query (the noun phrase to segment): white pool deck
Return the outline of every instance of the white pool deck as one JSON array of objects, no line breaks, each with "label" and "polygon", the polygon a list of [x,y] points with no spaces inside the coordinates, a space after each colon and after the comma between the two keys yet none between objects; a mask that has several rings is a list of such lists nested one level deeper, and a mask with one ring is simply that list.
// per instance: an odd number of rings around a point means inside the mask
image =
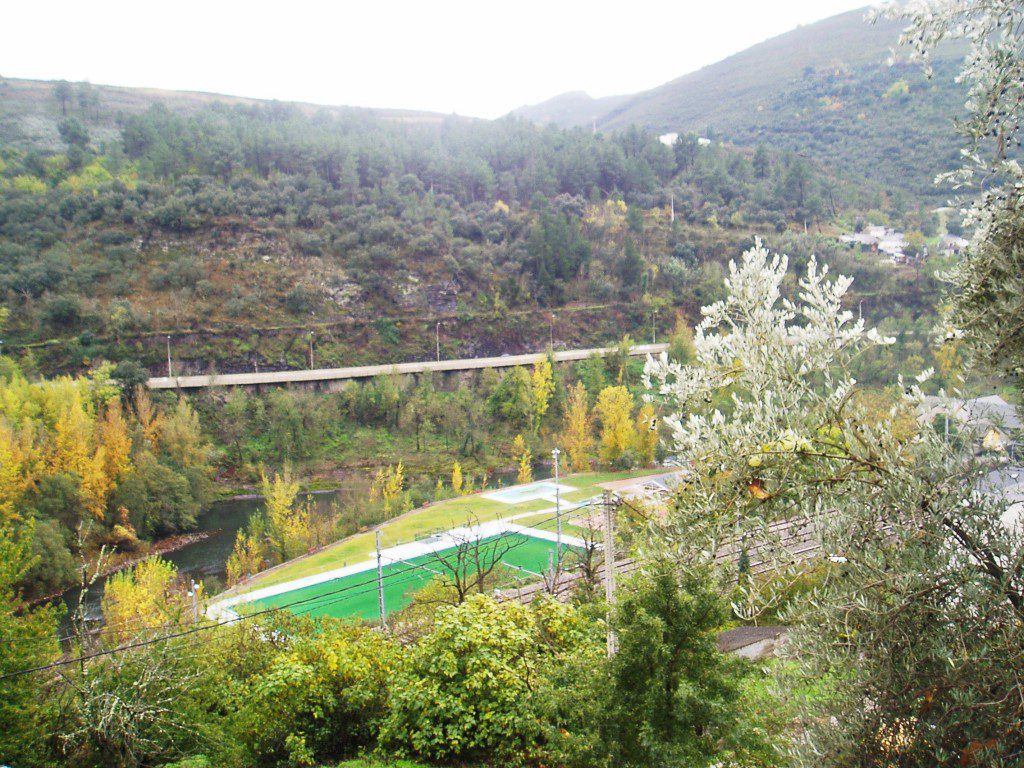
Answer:
[{"label": "white pool deck", "polygon": [[[382,563],[386,565],[411,559],[458,546],[470,541],[480,540],[507,533],[517,533],[553,542],[558,541],[556,533],[516,524],[514,520],[546,513],[555,514],[556,508],[552,508],[523,513],[508,518],[467,527],[458,527],[422,540],[401,544],[381,550]],[[237,613],[231,609],[237,605],[270,597],[375,569],[377,564],[376,553],[370,553],[364,561],[262,588],[213,602],[206,609],[207,617],[215,621],[228,621],[238,617]],[[563,545],[582,547],[587,543],[580,538],[562,534]],[[560,504],[563,514],[588,504],[591,500],[581,502]]]},{"label": "white pool deck", "polygon": [[537,500],[545,500],[556,504],[556,492],[563,494],[577,492],[579,488],[547,480],[521,485],[513,486],[482,493],[482,498],[492,500],[511,505]]}]

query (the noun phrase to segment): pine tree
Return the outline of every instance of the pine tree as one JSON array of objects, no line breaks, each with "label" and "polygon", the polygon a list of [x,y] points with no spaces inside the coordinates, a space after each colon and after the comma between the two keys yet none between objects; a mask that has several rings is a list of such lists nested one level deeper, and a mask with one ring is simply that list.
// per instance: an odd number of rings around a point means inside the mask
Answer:
[{"label": "pine tree", "polygon": [[623,256],[618,265],[618,274],[620,279],[625,287],[633,287],[638,284],[643,273],[644,265],[637,248],[632,238],[628,237],[625,240]]}]

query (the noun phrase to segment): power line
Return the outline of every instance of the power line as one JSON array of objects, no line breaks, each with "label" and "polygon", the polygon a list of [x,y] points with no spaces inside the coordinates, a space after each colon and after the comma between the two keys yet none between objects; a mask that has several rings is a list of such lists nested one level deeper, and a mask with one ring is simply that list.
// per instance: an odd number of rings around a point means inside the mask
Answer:
[{"label": "power line", "polygon": [[195,634],[242,621],[249,620],[265,615],[282,611],[295,606],[319,600],[334,594],[338,594],[373,583],[375,579],[341,588],[332,592],[295,601],[284,605],[267,608],[250,614],[238,615],[232,618],[149,639],[126,644],[116,647],[53,662],[45,665],[13,671],[0,675],[0,680],[61,667],[76,663],[127,651]]},{"label": "power line", "polygon": [[[190,627],[179,632],[175,632],[160,636],[49,663],[44,665],[12,671],[0,675],[1,680],[44,671],[132,650],[196,634],[243,621],[251,620],[266,615],[283,611],[296,606],[312,603],[362,587],[375,583],[379,580],[375,577],[369,580],[350,585],[319,595],[312,596],[281,605],[267,608],[210,624]],[[407,561],[394,561],[408,564],[410,567],[396,573],[389,574],[383,579],[391,579],[423,566]],[[311,610],[348,599],[357,595],[346,595],[346,597],[312,606]],[[491,539],[495,541],[507,535],[519,534],[519,531],[506,531]],[[536,523],[533,527],[542,525],[555,519],[551,517]],[[400,584],[412,579],[404,579]]]},{"label": "power line", "polygon": [[[124,628],[128,628],[133,622],[128,620],[105,624],[103,628],[89,633],[93,637],[111,634]],[[425,565],[415,563],[410,560],[393,558],[383,555],[392,564],[398,564],[405,563],[413,568],[423,569],[436,576],[444,576],[445,574],[429,568]],[[507,536],[518,535],[519,531],[505,531],[494,536],[476,540],[481,544],[497,544],[499,540]],[[144,628],[149,630],[160,629],[170,629],[181,628],[190,625],[179,622],[173,622]],[[74,634],[57,638],[59,642],[66,642],[77,639],[80,635]],[[539,521],[531,526],[523,526],[533,528],[551,522],[556,518],[552,517]],[[412,569],[405,569],[403,571],[385,576],[386,580],[407,572]],[[443,564],[442,558],[436,557],[432,559]],[[358,595],[346,595],[344,599],[349,599]],[[319,596],[310,599],[317,599],[334,593],[328,593],[327,595]],[[580,507],[587,506],[592,502],[588,501]],[[293,604],[278,607],[285,608]]]}]

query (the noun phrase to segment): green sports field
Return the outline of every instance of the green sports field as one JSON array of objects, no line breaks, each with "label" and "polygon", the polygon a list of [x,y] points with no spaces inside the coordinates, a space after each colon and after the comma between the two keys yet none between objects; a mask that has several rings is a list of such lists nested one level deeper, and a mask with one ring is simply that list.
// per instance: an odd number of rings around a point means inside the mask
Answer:
[{"label": "green sports field", "polygon": [[[536,512],[538,517],[523,521],[525,525],[550,530],[553,502],[539,499],[510,504],[487,498],[484,493],[472,495],[456,497],[419,508],[386,522],[379,527],[383,548],[391,547],[474,522],[484,523],[529,512]],[[309,555],[305,555],[269,570],[227,591],[225,597],[291,581],[364,560],[374,551],[374,531],[369,530],[348,537]],[[664,470],[647,469],[640,471],[585,473],[562,477],[562,484],[573,486],[577,491],[562,494],[562,502],[580,502],[601,494],[600,483],[650,474]],[[567,527],[565,533],[577,533]]]},{"label": "green sports field", "polygon": [[[320,617],[375,619],[379,616],[376,570],[371,569],[310,586],[286,592],[239,606],[239,612],[285,607],[294,614]],[[389,614],[408,605],[414,592],[447,571],[439,559],[447,556],[448,562],[454,562],[455,547],[438,553],[427,554],[396,563],[386,563],[383,568],[385,602]],[[500,557],[502,565],[514,570],[523,569],[537,575],[548,567],[550,553],[554,552],[556,543],[516,532],[502,534],[481,540],[479,550],[481,559],[490,564],[495,557]],[[537,581],[536,575],[524,574],[527,582]],[[562,557],[572,548],[564,547]],[[469,564],[470,572],[476,569]]]}]

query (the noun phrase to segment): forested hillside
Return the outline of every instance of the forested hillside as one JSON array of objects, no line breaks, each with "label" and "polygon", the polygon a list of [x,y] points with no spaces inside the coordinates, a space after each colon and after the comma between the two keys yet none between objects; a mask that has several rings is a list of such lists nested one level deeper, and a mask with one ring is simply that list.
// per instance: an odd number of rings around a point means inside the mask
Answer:
[{"label": "forested hillside", "polygon": [[[429,357],[440,321],[444,356],[507,352],[536,347],[550,334],[566,345],[608,342],[649,325],[649,304],[657,300],[692,315],[719,278],[720,265],[750,242],[752,232],[821,231],[837,218],[868,210],[914,224],[929,215],[871,185],[847,185],[812,154],[706,146],[686,135],[671,147],[636,129],[608,133],[536,127],[524,121],[416,120],[358,110],[311,111],[303,105],[202,103],[184,98],[139,109],[139,93],[127,111],[124,90],[60,83],[0,90],[4,143],[0,152],[0,287],[11,315],[6,344],[24,354],[26,370],[76,371],[99,359],[137,362],[155,372],[165,368],[167,334],[180,372],[308,366],[310,343],[317,363],[334,365]],[[556,310],[553,330],[530,317],[539,306]],[[672,327],[672,312],[662,312],[663,324]]]},{"label": "forested hillside", "polygon": [[[912,63],[889,65],[887,61],[902,24],[891,20],[868,25],[863,8],[805,26],[766,41],[733,56],[607,107],[595,123],[603,131],[637,125],[653,132],[696,132],[750,147],[762,142],[837,165],[847,172],[900,190],[905,194],[941,198],[943,193],[931,184],[936,174],[954,167],[957,159],[953,118],[962,112],[966,95],[953,79],[963,48],[948,44],[934,52],[935,74],[930,81]],[[550,118],[562,126],[591,126],[595,105],[559,97],[516,112],[541,123]],[[570,102],[580,105],[575,112],[565,109]]]}]

